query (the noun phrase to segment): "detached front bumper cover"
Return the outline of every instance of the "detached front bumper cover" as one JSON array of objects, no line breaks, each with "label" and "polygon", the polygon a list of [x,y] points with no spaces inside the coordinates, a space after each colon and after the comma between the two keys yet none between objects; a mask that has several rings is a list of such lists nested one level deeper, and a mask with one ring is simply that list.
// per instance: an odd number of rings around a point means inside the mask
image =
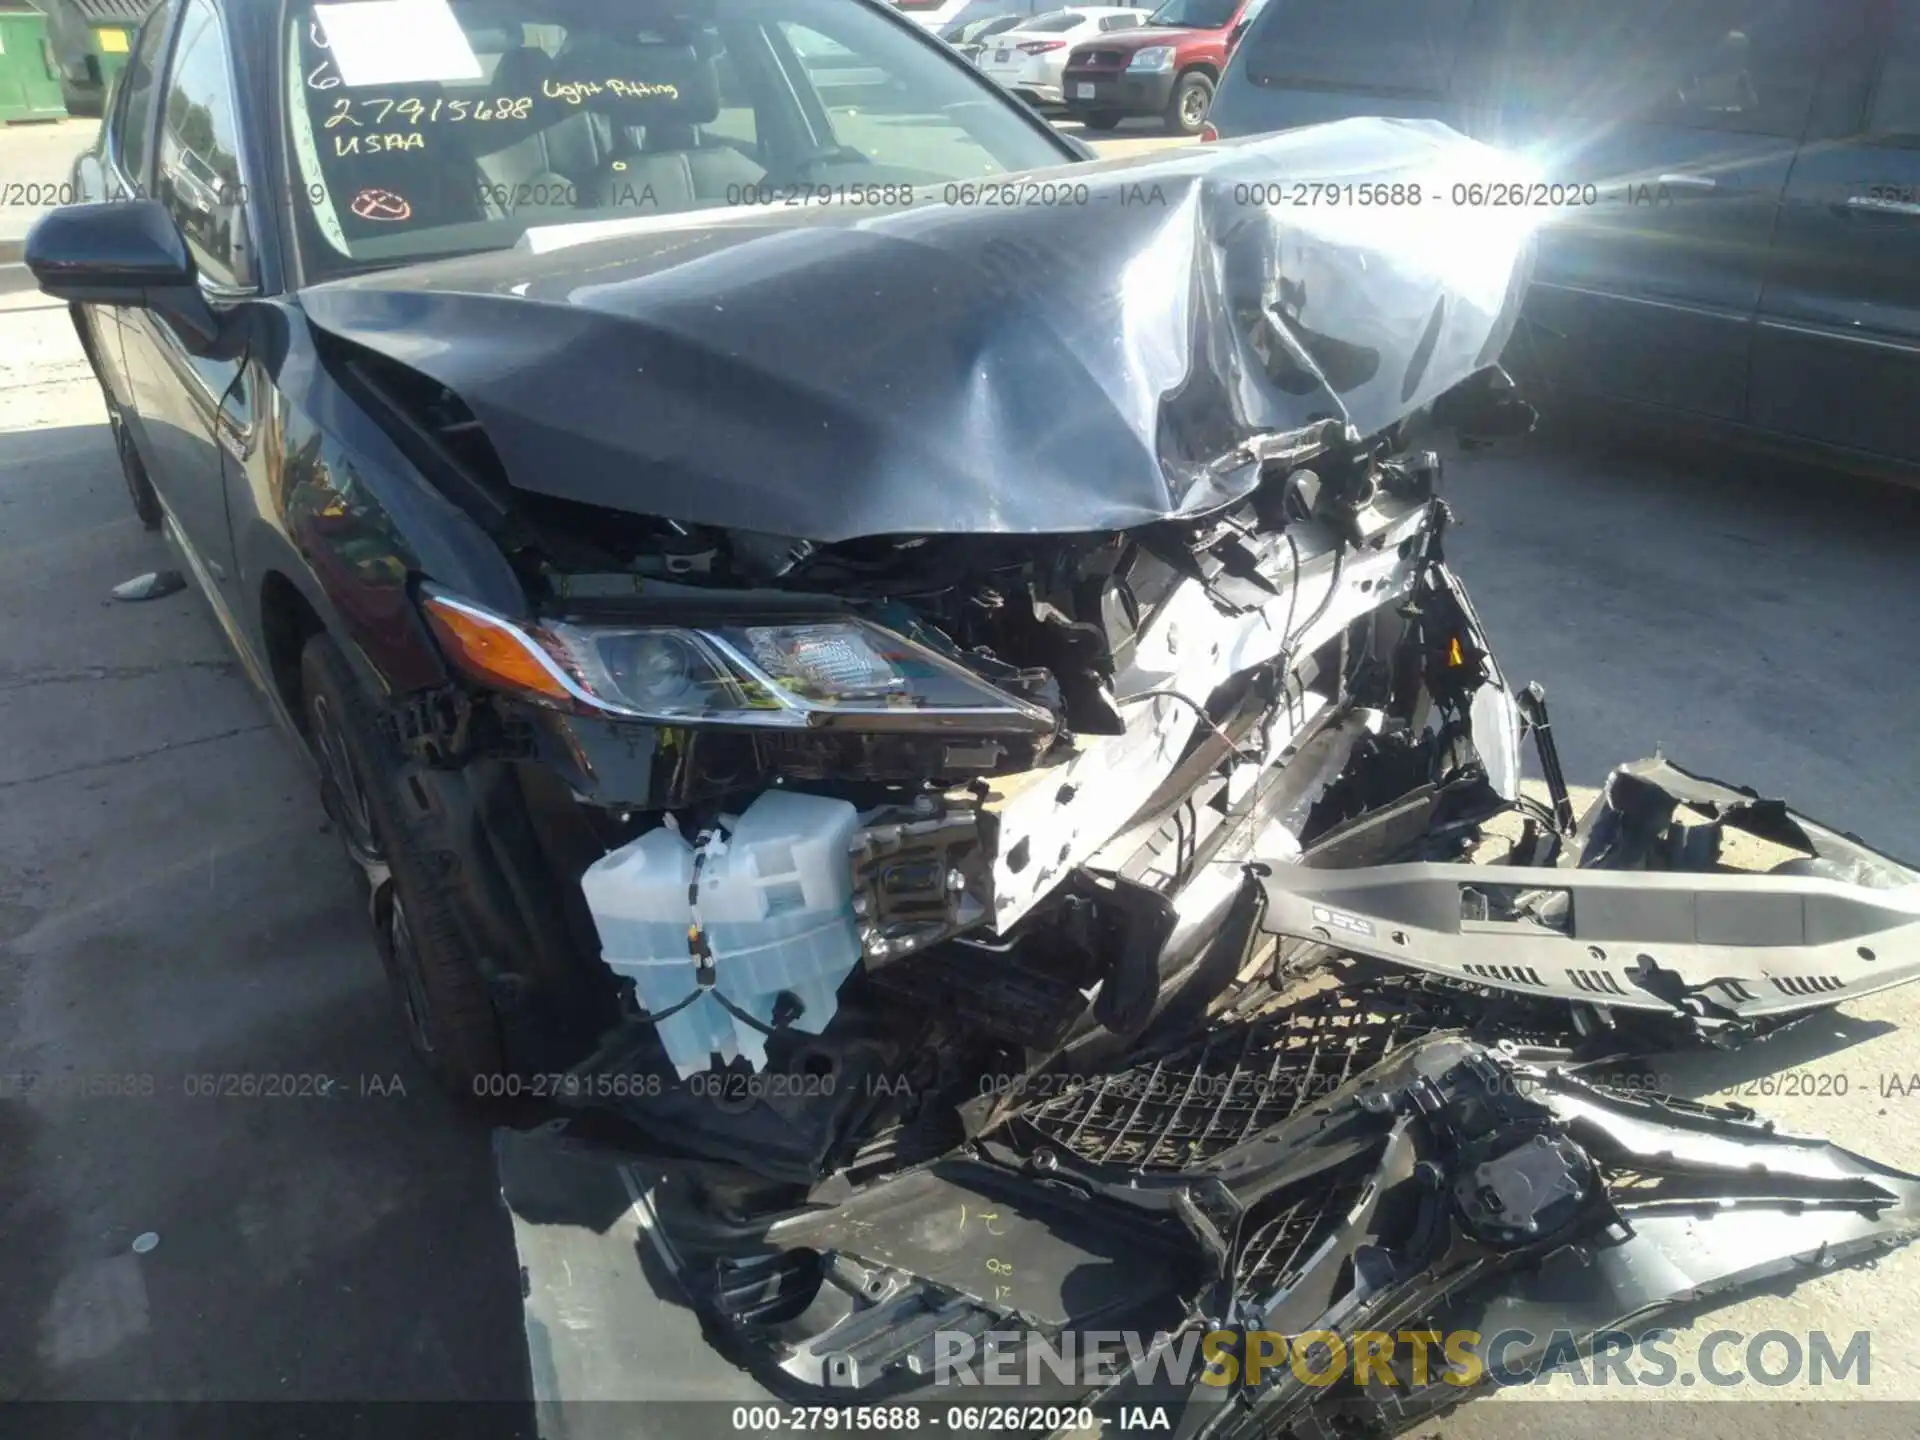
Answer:
[{"label": "detached front bumper cover", "polygon": [[[1207,1379],[1198,1342],[1210,1332],[1356,1333],[1467,1329],[1592,1340],[1673,1306],[1773,1277],[1827,1268],[1908,1239],[1920,1226],[1920,1181],[1819,1140],[1782,1134],[1744,1112],[1617,1092],[1454,1034],[1326,1025],[1324,1004],[1220,1028],[1187,1049],[1021,1109],[970,1150],[758,1220],[735,1220],[724,1168],[611,1155],[551,1132],[501,1133],[498,1152],[523,1264],[538,1392],[573,1399],[613,1398],[651,1383],[646,1350],[700,1330],[739,1367],[702,1394],[839,1404],[891,1401],[1172,1406],[1178,1434],[1253,1435],[1391,1409],[1402,1417],[1461,1399],[1457,1385],[1416,1377],[1394,1356],[1394,1385],[1305,1385],[1283,1366],[1254,1388]],[[1143,1102],[1185,1084],[1180,1142],[1117,1159],[1095,1104],[1131,1084]],[[1142,1337],[1117,1376],[1098,1380],[1048,1357],[1090,1354],[1116,1331]],[[1520,1368],[1541,1356],[1510,1348],[1502,1363]],[[983,1374],[1018,1377],[1014,1386],[983,1384]]]}]

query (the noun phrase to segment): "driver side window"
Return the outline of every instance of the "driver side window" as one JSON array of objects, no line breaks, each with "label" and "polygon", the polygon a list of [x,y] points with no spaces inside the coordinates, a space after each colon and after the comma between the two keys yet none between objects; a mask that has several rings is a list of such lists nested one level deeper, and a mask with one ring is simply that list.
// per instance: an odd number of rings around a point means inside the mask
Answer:
[{"label": "driver side window", "polygon": [[206,0],[188,0],[158,111],[154,192],[185,236],[201,275],[228,288],[249,286],[252,279],[231,74],[222,26]]}]

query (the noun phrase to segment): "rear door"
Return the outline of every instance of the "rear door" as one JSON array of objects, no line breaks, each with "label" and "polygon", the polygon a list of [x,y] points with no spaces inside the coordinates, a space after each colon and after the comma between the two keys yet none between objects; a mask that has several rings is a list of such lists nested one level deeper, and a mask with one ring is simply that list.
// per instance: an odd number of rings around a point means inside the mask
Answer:
[{"label": "rear door", "polygon": [[1517,361],[1565,388],[1730,421],[1745,420],[1751,341],[1775,220],[1810,105],[1829,29],[1825,18],[1834,0],[1506,0],[1494,49],[1499,139],[1534,156],[1545,186],[1526,201],[1541,224],[1536,273]]},{"label": "rear door", "polygon": [[1750,404],[1754,423],[1773,431],[1909,464],[1920,463],[1920,0],[1877,0],[1846,46],[1829,61],[1816,127],[1794,165],[1773,246],[1756,335]]}]

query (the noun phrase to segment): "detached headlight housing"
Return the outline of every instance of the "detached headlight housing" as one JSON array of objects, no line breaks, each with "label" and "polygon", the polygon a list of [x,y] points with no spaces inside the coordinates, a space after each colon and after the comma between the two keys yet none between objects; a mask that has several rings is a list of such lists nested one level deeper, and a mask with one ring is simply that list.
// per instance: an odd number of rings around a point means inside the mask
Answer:
[{"label": "detached headlight housing", "polygon": [[850,617],[690,627],[549,622],[525,627],[482,607],[429,587],[422,592],[422,608],[451,660],[480,683],[563,709],[670,724],[762,727],[786,730],[839,728],[863,730],[924,729],[1050,733],[1057,724],[1047,709],[1004,693],[951,659],[871,622]]},{"label": "detached headlight housing", "polygon": [[1174,66],[1176,50],[1170,46],[1148,46],[1140,49],[1134,53],[1127,66],[1127,70],[1154,73],[1170,71]]}]

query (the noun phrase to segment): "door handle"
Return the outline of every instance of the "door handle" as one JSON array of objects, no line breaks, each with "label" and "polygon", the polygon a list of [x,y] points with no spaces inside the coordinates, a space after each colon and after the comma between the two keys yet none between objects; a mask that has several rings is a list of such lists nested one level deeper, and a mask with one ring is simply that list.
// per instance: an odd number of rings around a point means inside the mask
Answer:
[{"label": "door handle", "polygon": [[1657,176],[1657,184],[1673,189],[1682,189],[1704,191],[1712,191],[1717,189],[1717,182],[1713,177],[1681,173],[1668,173]]},{"label": "door handle", "polygon": [[1847,197],[1842,208],[1849,211],[1878,215],[1920,217],[1920,202],[1910,202],[1869,195],[1855,195]]}]

